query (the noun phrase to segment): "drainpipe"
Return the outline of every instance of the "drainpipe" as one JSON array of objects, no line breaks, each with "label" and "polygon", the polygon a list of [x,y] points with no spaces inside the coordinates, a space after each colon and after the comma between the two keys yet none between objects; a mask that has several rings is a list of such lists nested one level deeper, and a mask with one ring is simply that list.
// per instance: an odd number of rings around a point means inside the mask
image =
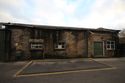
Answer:
[{"label": "drainpipe", "polygon": [[88,48],[88,41],[89,35],[89,31],[87,29],[86,33],[85,37],[86,35],[85,39],[86,37],[86,53],[87,57],[89,57],[88,54],[89,54],[88,51],[89,53]]}]

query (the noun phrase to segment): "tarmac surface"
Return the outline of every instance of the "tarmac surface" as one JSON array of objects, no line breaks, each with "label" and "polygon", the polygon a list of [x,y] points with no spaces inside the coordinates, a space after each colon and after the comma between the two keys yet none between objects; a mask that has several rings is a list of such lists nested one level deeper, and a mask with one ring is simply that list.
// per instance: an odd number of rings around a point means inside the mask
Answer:
[{"label": "tarmac surface", "polygon": [[95,69],[110,68],[110,66],[103,64],[93,60],[79,61],[81,60],[66,60],[62,62],[58,61],[34,61],[30,63],[32,64],[29,64],[26,68],[21,71],[23,72],[20,72],[20,75],[34,74],[43,73],[47,73],[62,72],[70,71],[83,70]]},{"label": "tarmac surface", "polygon": [[18,62],[2,63],[1,61],[0,66],[0,83],[65,83],[63,82],[68,83],[125,83],[125,58],[100,58],[98,59],[68,59],[46,60],[42,60],[26,61]]}]

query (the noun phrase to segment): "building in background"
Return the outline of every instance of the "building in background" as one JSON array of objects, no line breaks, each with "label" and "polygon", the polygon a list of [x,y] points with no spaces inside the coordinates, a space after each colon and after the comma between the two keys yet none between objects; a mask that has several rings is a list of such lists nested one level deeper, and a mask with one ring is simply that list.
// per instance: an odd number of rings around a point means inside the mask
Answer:
[{"label": "building in background", "polygon": [[0,47],[0,60],[23,60],[36,59],[55,58],[71,58],[98,57],[113,57],[117,56],[117,51],[119,39],[118,36],[119,30],[103,29],[105,28],[91,29],[84,28],[70,27],[55,26],[35,25],[27,24],[13,23],[0,23]]},{"label": "building in background", "polygon": [[119,56],[124,57],[125,57],[125,37],[120,37],[119,40]]}]

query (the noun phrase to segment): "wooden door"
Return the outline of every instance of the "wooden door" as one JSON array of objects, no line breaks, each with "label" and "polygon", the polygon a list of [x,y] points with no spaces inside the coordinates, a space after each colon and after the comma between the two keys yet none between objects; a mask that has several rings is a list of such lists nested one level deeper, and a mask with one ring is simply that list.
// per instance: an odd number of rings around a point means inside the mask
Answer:
[{"label": "wooden door", "polygon": [[94,57],[102,57],[103,55],[103,42],[94,42]]}]

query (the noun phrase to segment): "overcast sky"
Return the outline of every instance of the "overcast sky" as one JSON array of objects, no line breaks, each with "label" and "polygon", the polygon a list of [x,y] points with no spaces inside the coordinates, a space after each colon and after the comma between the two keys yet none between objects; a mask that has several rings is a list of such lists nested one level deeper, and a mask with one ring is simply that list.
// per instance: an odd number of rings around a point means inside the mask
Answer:
[{"label": "overcast sky", "polygon": [[121,29],[125,28],[125,0],[0,0],[0,22],[14,22],[23,23],[34,24],[47,25],[66,26],[80,27],[87,28],[96,28],[101,27],[113,29]]}]

